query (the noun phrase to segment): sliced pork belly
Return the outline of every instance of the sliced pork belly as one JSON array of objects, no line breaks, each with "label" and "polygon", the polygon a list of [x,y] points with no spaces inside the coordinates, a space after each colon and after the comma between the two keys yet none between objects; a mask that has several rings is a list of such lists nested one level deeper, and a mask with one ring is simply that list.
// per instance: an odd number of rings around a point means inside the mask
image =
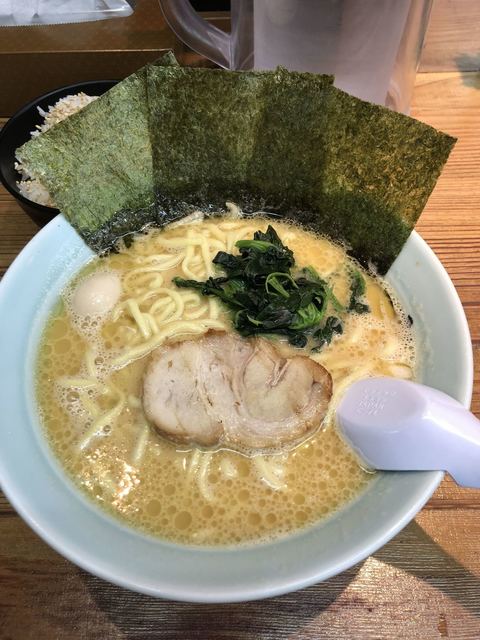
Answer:
[{"label": "sliced pork belly", "polygon": [[331,377],[326,369],[306,356],[282,357],[273,345],[265,339],[246,339],[230,334],[211,333],[198,340],[181,342],[159,348],[153,355],[144,377],[143,402],[146,415],[162,435],[177,442],[208,447],[220,444],[237,449],[270,449],[300,440],[318,427],[325,416],[332,393]]}]

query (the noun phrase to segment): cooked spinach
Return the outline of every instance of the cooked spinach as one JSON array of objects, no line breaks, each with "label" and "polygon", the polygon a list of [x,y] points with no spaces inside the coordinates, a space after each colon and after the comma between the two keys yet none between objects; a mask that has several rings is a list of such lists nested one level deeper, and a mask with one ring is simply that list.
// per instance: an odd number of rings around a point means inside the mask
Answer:
[{"label": "cooked spinach", "polygon": [[330,344],[335,334],[343,334],[343,325],[337,317],[333,316],[329,316],[326,321],[325,325],[314,333],[314,337],[319,343],[315,350],[319,350],[323,346],[326,344]]},{"label": "cooked spinach", "polygon": [[357,313],[361,314],[369,312],[370,310],[368,305],[361,302],[359,300],[365,293],[365,289],[366,287],[364,278],[358,270],[354,270],[352,273],[351,290],[349,305],[348,309]]},{"label": "cooked spinach", "polygon": [[205,281],[186,280],[178,277],[173,280],[178,287],[196,289],[206,296],[216,296],[231,310],[233,326],[244,337],[262,334],[285,336],[292,345],[303,349],[309,341],[314,351],[331,342],[335,334],[341,334],[343,330],[342,320],[336,315],[326,315],[329,305],[339,315],[349,312],[365,313],[370,309],[359,300],[365,292],[365,281],[358,271],[353,272],[350,302],[347,309],[339,302],[330,286],[311,266],[301,269],[294,275],[295,260],[292,251],[282,243],[274,228],[270,224],[266,232],[256,231],[252,240],[239,240],[236,245],[240,253],[236,255],[219,251],[212,262],[226,274],[216,277],[210,277]]}]

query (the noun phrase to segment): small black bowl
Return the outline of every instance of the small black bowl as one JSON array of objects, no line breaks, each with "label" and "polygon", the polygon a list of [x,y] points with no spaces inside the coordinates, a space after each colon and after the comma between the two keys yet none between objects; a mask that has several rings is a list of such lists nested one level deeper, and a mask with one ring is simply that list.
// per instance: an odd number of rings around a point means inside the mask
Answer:
[{"label": "small black bowl", "polygon": [[91,81],[65,86],[38,97],[23,107],[10,118],[0,132],[0,180],[8,191],[16,198],[20,205],[36,224],[43,226],[59,213],[58,209],[39,204],[29,200],[20,193],[16,184],[21,177],[14,167],[16,149],[31,138],[31,132],[45,121],[36,108],[39,107],[46,111],[60,99],[68,95],[73,95],[82,92],[92,96],[103,94],[115,85],[119,81],[109,80],[103,81]]}]

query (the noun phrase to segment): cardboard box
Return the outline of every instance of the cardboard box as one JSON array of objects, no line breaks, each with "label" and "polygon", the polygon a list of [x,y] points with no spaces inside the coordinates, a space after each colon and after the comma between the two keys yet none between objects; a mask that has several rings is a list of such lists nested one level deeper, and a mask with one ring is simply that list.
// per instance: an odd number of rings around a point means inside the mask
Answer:
[{"label": "cardboard box", "polygon": [[[29,101],[40,95],[63,85],[89,80],[104,79],[122,79],[147,63],[153,61],[169,49],[173,49],[180,61],[185,63],[208,64],[179,41],[165,23],[157,0],[138,0],[133,14],[129,17],[77,24],[31,26],[27,27],[5,27],[0,29],[0,117],[8,117]],[[229,23],[219,14],[205,14],[206,18],[223,27]]]}]

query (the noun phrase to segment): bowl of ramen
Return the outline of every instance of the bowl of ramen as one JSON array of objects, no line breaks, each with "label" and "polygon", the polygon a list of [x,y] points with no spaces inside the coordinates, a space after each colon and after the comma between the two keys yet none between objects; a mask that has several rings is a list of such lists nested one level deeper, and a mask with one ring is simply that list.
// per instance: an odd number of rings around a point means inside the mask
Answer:
[{"label": "bowl of ramen", "polygon": [[[60,216],[37,235],[17,259],[2,284],[0,304],[3,342],[1,401],[7,420],[0,462],[1,485],[13,505],[42,538],[78,565],[117,584],[153,595],[191,601],[237,601],[280,594],[327,578],[362,560],[398,532],[425,503],[442,478],[442,473],[369,473],[362,469],[335,431],[328,414],[322,430],[279,452],[264,448],[250,455],[258,433],[253,427],[244,434],[246,444],[214,431],[205,414],[191,415],[199,401],[191,389],[181,391],[166,415],[155,418],[164,435],[148,425],[141,404],[148,347],[159,333],[145,327],[147,337],[126,341],[137,354],[131,367],[112,366],[111,361],[133,356],[125,350],[122,334],[134,336],[136,307],[145,308],[140,299],[148,300],[153,318],[170,315],[169,332],[198,331],[233,336],[224,313],[213,298],[203,300],[193,291],[172,286],[172,277],[194,276],[198,281],[209,272],[202,253],[203,240],[212,252],[267,228],[264,219],[204,221],[144,235],[131,252],[113,254],[104,262],[93,254]],[[460,302],[448,276],[428,246],[414,232],[385,280],[375,280],[365,272],[366,292],[361,300],[372,308],[371,314],[352,314],[344,320],[344,332],[313,359],[329,370],[337,390],[360,376],[382,374],[410,376],[439,388],[468,405],[472,386],[471,352],[468,329]],[[293,252],[298,264],[332,276],[340,304],[349,301],[345,274],[353,265],[341,246],[287,225],[276,224],[277,233]],[[171,354],[158,354],[158,368],[166,367],[181,388],[185,377],[209,384],[208,376],[187,376],[199,354],[176,353],[173,345]],[[83,311],[93,302],[117,310],[110,318]],[[255,373],[244,369],[243,395],[255,394]],[[95,280],[106,289],[85,302],[85,288]],[[214,448],[191,445],[203,435],[220,439]],[[304,375],[298,393],[311,393],[315,376]],[[219,360],[232,347],[211,344],[207,350]],[[271,420],[271,427],[289,413],[290,400]],[[148,292],[161,281],[161,295],[149,299]],[[268,400],[258,410],[272,411]],[[160,390],[167,399],[172,387]],[[67,414],[78,417],[75,426]]]},{"label": "bowl of ramen", "polygon": [[370,376],[389,376],[416,380],[444,391],[468,406],[472,389],[472,352],[467,322],[455,289],[441,264],[413,227],[455,140],[413,119],[361,101],[333,88],[331,77],[285,71],[233,73],[207,69],[184,69],[170,56],[117,84],[112,90],[16,150],[24,168],[43,183],[62,212],[33,239],[11,266],[0,287],[0,326],[2,341],[0,405],[8,419],[1,425],[0,484],[14,507],[45,541],[81,567],[116,584],[159,597],[198,602],[233,602],[277,595],[324,580],[356,564],[384,544],[414,517],[441,481],[442,472],[376,473],[364,467],[337,432],[335,407],[350,383]]}]

